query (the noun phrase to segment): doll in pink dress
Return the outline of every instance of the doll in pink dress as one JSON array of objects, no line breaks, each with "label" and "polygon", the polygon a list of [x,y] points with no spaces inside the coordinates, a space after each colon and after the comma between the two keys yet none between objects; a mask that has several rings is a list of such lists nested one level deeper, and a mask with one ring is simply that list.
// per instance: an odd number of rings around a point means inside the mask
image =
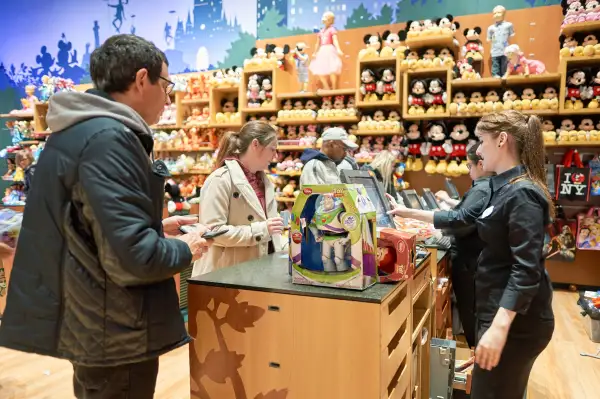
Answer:
[{"label": "doll in pink dress", "polygon": [[544,63],[538,60],[530,60],[525,57],[517,44],[513,44],[505,47],[505,54],[508,60],[507,70],[504,76],[506,78],[511,75],[524,75],[524,76],[541,74],[545,72],[546,68]]},{"label": "doll in pink dress", "polygon": [[[309,69],[312,74],[319,77],[323,89],[328,90],[337,88],[338,77],[342,71],[342,62],[341,57],[344,55],[340,48],[337,36],[337,31],[333,25],[335,17],[333,13],[328,11],[323,14],[322,21],[324,26],[318,34],[316,46],[312,61],[309,66]],[[331,79],[331,84],[328,82],[327,77]]]}]

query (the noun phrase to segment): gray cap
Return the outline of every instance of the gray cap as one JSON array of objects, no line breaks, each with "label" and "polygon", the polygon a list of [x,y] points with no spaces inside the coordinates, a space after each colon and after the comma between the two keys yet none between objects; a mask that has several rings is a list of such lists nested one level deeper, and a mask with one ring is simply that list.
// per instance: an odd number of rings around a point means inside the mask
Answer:
[{"label": "gray cap", "polygon": [[358,145],[350,140],[348,134],[344,129],[337,127],[332,127],[334,128],[329,128],[325,130],[321,136],[322,142],[331,141],[342,141],[348,149],[354,149],[358,148]]}]

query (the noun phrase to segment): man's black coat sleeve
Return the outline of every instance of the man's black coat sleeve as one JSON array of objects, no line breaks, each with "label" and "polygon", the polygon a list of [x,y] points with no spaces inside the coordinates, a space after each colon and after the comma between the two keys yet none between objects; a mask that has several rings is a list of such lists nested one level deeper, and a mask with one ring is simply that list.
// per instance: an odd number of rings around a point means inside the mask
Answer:
[{"label": "man's black coat sleeve", "polygon": [[94,136],[83,151],[79,168],[79,179],[83,189],[86,201],[91,208],[95,219],[99,224],[103,237],[103,241],[107,242],[116,259],[110,259],[110,255],[105,253],[102,245],[98,244],[102,266],[113,281],[122,285],[136,285],[152,283],[167,279],[189,266],[192,261],[192,255],[188,246],[180,240],[163,238],[152,226],[158,224],[153,218],[154,209],[149,180],[150,161],[143,150],[138,138],[130,131],[119,131],[112,129],[102,131]]}]

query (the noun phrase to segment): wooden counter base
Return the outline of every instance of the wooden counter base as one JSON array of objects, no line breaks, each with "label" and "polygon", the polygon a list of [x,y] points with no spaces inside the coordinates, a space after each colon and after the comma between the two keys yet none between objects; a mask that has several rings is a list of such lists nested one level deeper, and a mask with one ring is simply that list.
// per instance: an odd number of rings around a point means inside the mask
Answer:
[{"label": "wooden counter base", "polygon": [[429,372],[429,343],[432,333],[433,288],[429,259],[419,267],[415,278],[398,285],[379,303],[374,303],[195,284],[189,284],[189,331],[194,340],[190,346],[190,373],[191,397],[195,399],[360,399],[395,398],[399,399],[428,398]]}]

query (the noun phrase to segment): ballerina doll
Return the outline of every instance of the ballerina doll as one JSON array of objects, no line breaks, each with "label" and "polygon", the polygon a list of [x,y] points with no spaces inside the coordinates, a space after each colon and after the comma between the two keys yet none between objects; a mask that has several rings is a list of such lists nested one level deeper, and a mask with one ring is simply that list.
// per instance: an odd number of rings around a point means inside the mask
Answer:
[{"label": "ballerina doll", "polygon": [[525,76],[543,74],[546,70],[545,64],[538,60],[528,60],[523,54],[518,45],[513,44],[506,47],[505,54],[508,60],[507,70],[503,78],[505,79],[511,75],[523,75]]},{"label": "ballerina doll", "polygon": [[[324,26],[318,34],[316,47],[309,68],[310,72],[319,78],[323,89],[327,90],[332,89],[336,89],[339,75],[342,73],[342,61],[341,57],[344,55],[340,48],[337,36],[337,31],[333,25],[335,18],[333,12],[327,11],[322,15],[322,21]],[[328,75],[331,81],[331,85],[327,79]]]}]

